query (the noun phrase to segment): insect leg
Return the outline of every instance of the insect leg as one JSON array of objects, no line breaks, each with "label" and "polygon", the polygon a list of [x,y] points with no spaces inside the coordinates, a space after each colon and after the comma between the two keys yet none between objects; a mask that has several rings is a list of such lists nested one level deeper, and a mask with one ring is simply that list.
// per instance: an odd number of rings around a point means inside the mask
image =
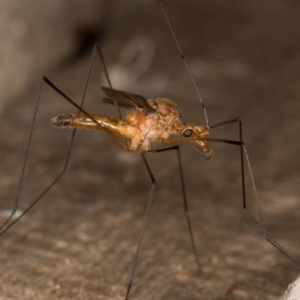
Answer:
[{"label": "insect leg", "polygon": [[[26,149],[25,153],[25,157],[21,172],[15,200],[10,216],[1,224],[0,229],[0,236],[2,235],[11,227],[17,222],[34,206],[42,199],[44,195],[48,193],[51,188],[60,180],[65,173],[67,168],[71,152],[72,146],[76,131],[74,128],[71,138],[68,150],[63,168],[59,175],[51,182],[48,186],[18,217],[12,222],[10,222],[16,212],[19,202],[24,177],[27,163],[29,155],[31,143],[35,125],[36,118],[38,113],[39,104],[40,104],[44,82],[48,83],[43,78],[42,83],[41,81],[39,92],[36,103],[33,115],[33,119],[31,125],[30,132]],[[80,106],[78,106],[79,108],[83,105],[90,76],[95,54],[95,47],[92,54],[92,55],[88,72],[86,80],[83,94]]]},{"label": "insect leg", "polygon": [[[26,148],[24,161],[23,164],[21,171],[20,177],[14,204],[11,213],[7,219],[1,224],[0,229],[0,235],[2,235],[10,226],[7,227],[7,225],[16,213],[18,207],[20,196],[21,191],[25,172],[29,155],[32,138],[34,130],[34,127],[38,110],[40,101],[40,98],[42,90],[43,82],[41,82],[38,96],[33,115],[28,141]],[[17,222],[15,220],[13,223]]]},{"label": "insect leg", "polygon": [[183,53],[177,38],[174,31],[172,27],[161,0],[158,0],[158,2],[160,6],[168,26],[172,36],[175,43],[180,56],[188,73],[188,74],[193,85],[195,91],[202,107],[202,108],[204,115],[207,129],[210,129],[208,118],[204,102],[203,101],[199,91],[196,84],[189,67]]},{"label": "insect leg", "polygon": [[155,179],[149,165],[144,153],[140,153],[149,175],[151,179],[151,184],[152,182],[151,188],[148,199],[146,210],[144,216],[143,223],[139,238],[133,265],[132,267],[132,271],[131,271],[126,295],[125,300],[128,300],[133,281],[136,269],[142,243],[146,228],[149,214],[152,202],[153,202],[153,194],[155,189],[156,183]]},{"label": "insect leg", "polygon": [[192,249],[199,272],[201,272],[201,266],[199,258],[192,228],[191,220],[190,218],[188,204],[185,187],[184,177],[181,158],[180,149],[181,148],[177,145],[174,146],[162,149],[152,150],[146,153],[152,154],[150,153],[156,153],[168,151],[176,150],[179,169],[180,178],[182,193],[184,209],[188,227],[190,237]]},{"label": "insect leg", "polygon": [[[92,121],[95,125],[100,127],[101,129],[105,131],[117,141],[124,149],[128,150],[128,146],[119,139],[113,132],[109,130],[105,127],[101,125],[101,121],[100,123],[99,121],[80,106],[77,104],[70,98],[58,88],[46,77],[44,77],[43,80],[51,87],[61,95],[61,96],[75,107],[83,114],[92,120]],[[57,126],[54,124],[53,124],[53,125]]]},{"label": "insect leg", "polygon": [[[178,145],[166,148],[154,150],[146,152],[146,154],[150,154],[173,150],[177,150],[177,156],[179,167],[180,178],[182,190],[184,209],[188,226],[192,247],[193,252],[199,272],[201,272],[201,267],[194,237],[190,218],[186,194],[185,187],[183,172],[180,151],[180,149]],[[149,175],[151,179],[152,184],[147,204],[146,213],[145,211],[144,219],[141,232],[139,237],[138,244],[130,277],[128,285],[127,292],[125,299],[126,300],[128,299],[132,285],[137,265],[139,255],[142,242],[146,228],[148,218],[151,205],[153,201],[153,194],[156,184],[156,182],[147,160],[146,159],[145,154],[141,153],[142,159],[147,169]]]},{"label": "insect leg", "polygon": [[[98,43],[97,41],[95,46],[99,55],[102,65],[105,75],[106,79],[108,84],[111,89],[113,88],[112,85],[107,69],[103,55],[99,42]],[[115,107],[116,107],[118,114],[120,120],[122,120],[122,116],[120,108],[116,100],[113,99]]]},{"label": "insect leg", "polygon": [[[296,261],[293,257],[286,252],[282,246],[267,233],[266,227],[264,221],[263,215],[254,178],[247,149],[247,148],[243,140],[242,120],[239,118],[235,118],[217,124],[210,127],[215,128],[221,126],[232,123],[239,123],[239,143],[233,143],[233,141],[221,140],[207,138],[204,140],[209,140],[213,142],[220,142],[227,143],[240,146],[241,173],[242,183],[243,208],[246,213],[252,220],[261,230],[265,239],[271,244],[280,252],[288,258],[298,266],[300,267],[300,263]],[[258,212],[258,220],[249,212],[247,208],[246,197],[245,174],[245,159],[246,163],[250,177],[251,183],[253,189],[256,205]]]}]

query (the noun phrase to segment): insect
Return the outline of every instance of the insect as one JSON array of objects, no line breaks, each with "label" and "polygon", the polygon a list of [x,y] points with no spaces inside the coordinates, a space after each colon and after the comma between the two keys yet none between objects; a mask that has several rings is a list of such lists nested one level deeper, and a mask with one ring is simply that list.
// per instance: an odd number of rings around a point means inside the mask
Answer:
[{"label": "insect", "polygon": [[[155,112],[152,112],[154,108],[152,107],[156,106],[154,101],[145,102],[144,98],[139,96],[133,95],[131,93],[121,92],[116,91],[109,89],[105,89],[106,93],[114,99],[117,100],[116,97],[122,97],[120,98],[124,100],[119,100],[119,102],[122,101],[127,101],[123,99],[134,99],[133,106],[137,107],[139,102],[141,106],[142,107],[138,107],[133,111],[133,115],[135,113],[142,115],[138,119],[139,121],[148,117],[150,118],[150,117],[156,113],[156,109]],[[103,276],[104,271],[103,270],[103,266],[102,264],[102,268],[99,268],[97,264],[93,265],[90,265],[86,268],[86,264],[83,268],[91,270],[90,271],[92,279],[89,281],[85,279],[79,278],[78,283],[80,285],[82,292],[80,290],[77,290],[77,294],[78,298],[79,298],[81,294],[79,293],[82,293],[82,298],[86,297],[86,290],[90,290],[94,288],[96,290],[95,292],[95,296],[98,292],[98,295],[103,295],[106,293],[102,291],[108,288],[106,286],[102,286],[99,282],[103,281],[103,277],[107,277],[105,275]],[[200,130],[203,134],[203,135],[197,138],[196,139],[195,136],[194,128],[191,127],[191,125],[184,127],[181,125],[182,126],[179,131],[179,133],[177,132],[174,133],[172,131],[170,135],[174,141],[178,142],[186,140],[187,141],[191,141],[195,138],[196,141],[199,140],[201,146],[204,146],[200,149],[204,149],[204,153],[205,153],[207,157],[211,156],[211,152],[209,148],[207,148],[207,145],[214,142],[218,142],[215,140],[209,140],[210,137],[208,136],[209,130],[208,128],[204,126]],[[176,294],[178,297],[185,298],[189,298],[189,284],[185,278],[192,279],[190,278],[195,278],[197,275],[193,273],[191,277],[191,274],[187,273],[186,272],[187,267],[185,266],[176,265],[174,268],[175,269],[169,268],[175,272],[174,269],[175,270],[180,274],[178,278],[176,276],[173,283],[174,285],[185,286],[185,288],[180,290],[179,294]],[[206,278],[205,279],[205,274],[209,274],[217,272],[215,268],[213,271],[209,270],[205,270],[209,264],[205,262],[205,255],[201,255],[200,261],[203,265],[203,259],[204,261],[204,266],[200,268],[204,268],[203,273],[203,277],[196,277],[200,280],[193,286],[192,290],[194,290],[194,298],[196,294],[201,292],[195,287],[200,283],[198,282],[204,281],[208,282],[210,280]],[[168,288],[168,282],[164,281],[162,287],[158,284],[155,289],[150,289],[151,293],[150,292],[151,298],[152,298],[161,292],[162,298],[164,295],[164,293],[168,293],[169,289]],[[139,297],[144,299],[148,297],[149,299],[150,295],[145,295],[145,293],[149,293],[148,289],[143,289],[142,285],[137,285],[139,289],[135,291],[133,290],[133,296]],[[100,118],[97,122],[93,121],[90,114],[86,115],[82,112],[80,114],[82,118],[87,118],[90,125],[95,126],[100,129],[101,128],[102,130],[102,128],[101,124],[105,124],[104,123],[100,123],[100,127],[99,126],[99,122],[103,122],[103,119]],[[152,276],[156,276],[158,274],[158,278],[162,278],[160,277],[159,276],[159,270],[155,269],[156,268],[152,266],[152,263],[145,264],[143,270],[145,270],[149,271]],[[64,117],[58,119],[60,120],[58,121],[57,117],[54,122],[56,125],[60,124],[69,126],[69,121]],[[237,287],[233,285],[230,290],[229,288],[227,291],[230,296],[231,291],[235,289],[239,290],[244,283],[241,281],[237,281],[237,284],[236,282]],[[55,290],[58,295],[61,295],[58,293],[64,293],[62,292],[64,291],[60,291],[60,286],[56,286],[55,283],[55,279],[54,281],[52,277],[51,282],[54,282],[53,286],[53,291]],[[137,273],[134,277],[135,277],[133,285],[133,289],[135,285],[136,284],[138,284],[139,278],[143,277],[142,276],[142,275]],[[141,143],[139,138],[139,143],[136,143],[140,146],[142,146],[142,147],[142,158],[144,154],[143,150],[144,151],[148,150],[146,145],[146,144]],[[243,147],[243,141],[240,137],[240,139],[236,141],[232,141],[238,146],[235,148]],[[139,268],[143,268],[143,259],[140,259],[140,261],[136,268],[135,267],[135,272],[139,272]],[[66,247],[62,241],[59,241],[61,242],[57,244],[58,249],[65,249]],[[113,278],[110,286],[114,286],[116,281],[118,282],[122,280],[119,278]],[[173,103],[171,102],[166,102],[168,108],[174,109]],[[68,264],[72,266],[72,260],[65,262],[64,267],[67,269]],[[147,251],[151,251],[151,247],[147,246],[143,243],[141,247],[149,250]],[[153,280],[151,280],[151,275],[150,278],[145,277],[144,282],[153,282]],[[136,248],[136,240],[135,240],[131,242],[133,244],[132,248]],[[112,119],[108,119],[111,121],[106,123],[109,125],[114,124],[114,120],[113,122]],[[66,272],[65,278],[70,277],[71,277],[71,273]],[[93,252],[88,252],[90,253],[94,253],[95,256],[99,255],[99,251],[95,251]],[[216,264],[213,264],[216,268],[223,264],[221,263],[217,263],[219,264],[214,263]],[[153,270],[157,270],[157,274],[155,273],[151,273],[151,267],[153,267]],[[210,127],[212,131],[219,126],[210,126]],[[184,243],[189,244],[188,246],[190,249],[190,245],[187,238]],[[235,121],[238,123],[239,119],[232,119],[232,123]],[[167,142],[167,138],[170,136],[164,136],[164,141]],[[105,216],[101,217],[101,211],[99,211],[99,215],[98,218],[105,218],[103,217]],[[82,240],[87,239],[89,238],[83,235]],[[88,264],[88,260],[90,257],[83,261]],[[122,249],[122,245],[116,245],[116,247],[120,247],[120,249]],[[130,144],[126,144],[123,146],[127,147],[131,145],[131,143]],[[124,286],[126,286],[125,281],[126,283],[127,279],[126,277],[124,281]],[[175,121],[176,119],[178,122],[178,115],[176,115]],[[101,231],[101,228],[97,228],[97,231]],[[109,250],[106,250],[105,254],[108,254]],[[63,280],[59,280],[56,282],[63,282]],[[100,240],[99,245],[101,245],[101,238],[98,240]],[[192,273],[193,271],[194,270],[198,268],[192,268]],[[110,294],[111,290],[108,290],[110,291],[105,294]],[[119,226],[121,226],[123,222],[120,222]],[[185,269],[181,273],[181,268]],[[58,273],[61,276],[62,273],[58,271]],[[101,280],[99,280],[98,276],[101,276]],[[140,137],[145,138],[144,134]],[[132,141],[131,135],[130,137],[130,141]],[[113,249],[117,252],[119,250],[115,249]],[[167,252],[167,256],[168,256],[170,252]],[[119,264],[121,264],[121,260],[119,260]],[[188,296],[186,297],[184,293],[186,293]],[[230,125],[231,122],[226,122]],[[193,260],[193,264],[195,265],[194,261],[194,257]],[[73,283],[76,282],[76,278],[73,282]],[[175,108],[175,114],[177,114],[176,110]],[[71,223],[70,227],[72,227],[72,221]],[[118,295],[123,293],[120,293],[117,292]],[[162,140],[161,136],[160,135],[160,140]],[[138,225],[139,229],[141,224]],[[134,252],[136,250],[130,250]],[[125,252],[124,248],[123,247],[123,251]],[[121,254],[119,257],[122,258]],[[146,107],[149,105],[151,107]],[[152,197],[150,193],[150,198]],[[128,263],[128,268],[130,268]],[[165,128],[167,127],[164,124]],[[130,116],[133,117],[134,120],[134,116]],[[115,133],[115,131],[111,132]],[[134,253],[132,253],[133,255],[134,257]],[[61,290],[65,289],[61,288]],[[174,298],[174,294],[172,297]],[[159,106],[157,103],[156,105]],[[228,142],[231,141],[230,139]],[[61,262],[60,258],[59,261]],[[108,281],[105,282],[109,282],[109,279]],[[176,293],[176,289],[175,292],[173,293]],[[143,148],[144,145],[145,148]],[[65,218],[64,221],[66,221]],[[129,248],[125,247],[127,249]],[[101,273],[101,275],[98,274]],[[51,289],[51,287],[48,288]],[[122,292],[124,292],[123,289]],[[137,232],[139,231],[138,229]],[[63,251],[65,250],[60,250]],[[104,260],[104,255],[103,258]],[[212,262],[211,260],[210,263]],[[172,268],[172,263],[171,266]],[[166,299],[166,294],[165,297]]]}]

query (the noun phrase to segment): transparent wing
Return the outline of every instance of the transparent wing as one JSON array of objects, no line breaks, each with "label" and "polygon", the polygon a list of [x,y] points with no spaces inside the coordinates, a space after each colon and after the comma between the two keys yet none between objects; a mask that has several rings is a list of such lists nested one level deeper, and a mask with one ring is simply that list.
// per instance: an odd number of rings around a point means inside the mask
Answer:
[{"label": "transparent wing", "polygon": [[[114,105],[114,101],[116,101],[111,98],[106,97],[102,99],[103,103],[107,104]],[[118,106],[124,108],[132,108],[132,104],[126,103],[124,102],[120,103],[122,102],[118,102]]]},{"label": "transparent wing", "polygon": [[113,89],[106,87],[102,87],[102,89],[107,96],[115,100],[119,103],[124,106],[132,106],[136,108],[144,108],[151,111],[155,111],[150,105],[146,98],[145,98],[141,96],[126,92]]}]

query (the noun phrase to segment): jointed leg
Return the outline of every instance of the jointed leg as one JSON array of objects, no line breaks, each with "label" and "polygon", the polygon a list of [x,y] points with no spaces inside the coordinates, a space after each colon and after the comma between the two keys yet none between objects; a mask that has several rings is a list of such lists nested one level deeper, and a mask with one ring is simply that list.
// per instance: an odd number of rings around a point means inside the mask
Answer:
[{"label": "jointed leg", "polygon": [[[228,124],[239,122],[239,143],[232,143],[230,140],[228,144],[236,145],[240,146],[241,171],[242,184],[243,208],[246,213],[261,230],[265,239],[281,252],[281,253],[287,257],[297,265],[300,267],[300,263],[298,262],[285,251],[280,244],[279,244],[267,233],[265,225],[262,211],[258,195],[250,162],[249,157],[245,143],[243,142],[242,129],[242,122],[240,118],[236,118],[211,126],[211,128],[214,128]],[[248,169],[254,194],[256,205],[258,212],[259,218],[257,221],[254,216],[248,211],[246,201],[245,173],[244,161],[245,159]],[[224,143],[227,143],[228,141],[224,140]],[[213,141],[213,139],[210,140]]]},{"label": "jointed leg", "polygon": [[106,128],[107,127],[102,126],[101,122],[95,118],[92,114],[89,113],[80,106],[77,104],[70,98],[58,88],[47,78],[45,77],[43,77],[44,82],[45,82],[50,86],[56,91],[66,100],[79,110],[79,112],[86,116],[87,117],[97,126],[99,126],[100,130],[106,131],[107,133],[115,139],[115,141],[119,143],[124,149],[128,150],[128,148],[127,144],[123,143],[114,133]]},{"label": "jointed leg", "polygon": [[147,203],[146,211],[145,211],[143,223],[139,238],[133,265],[132,268],[127,289],[125,300],[128,300],[129,298],[130,291],[132,286],[135,273],[139,256],[142,243],[146,228],[149,214],[152,202],[153,202],[153,195],[156,184],[156,182],[149,165],[148,162],[145,157],[145,154],[141,153],[141,157],[147,169],[149,175],[151,179],[151,183],[152,183],[150,192]]},{"label": "jointed leg", "polygon": [[[139,238],[133,265],[127,289],[125,300],[128,300],[133,281],[135,273],[137,266],[138,259],[140,252],[141,246],[145,231],[149,214],[150,209],[153,201],[153,195],[156,184],[156,182],[147,160],[146,159],[145,154],[142,153],[141,154],[142,159],[147,169],[149,175],[151,179],[152,184],[147,204],[146,213],[145,211],[144,219],[141,232]],[[192,247],[196,262],[199,272],[201,272],[201,268],[198,255],[193,233],[192,228],[191,222],[189,214],[188,206],[185,188],[183,172],[179,146],[174,146],[166,148],[150,151],[146,153],[147,154],[163,152],[172,150],[176,150],[177,154],[182,191],[184,207],[185,214],[188,226]]]},{"label": "jointed leg", "polygon": [[[112,85],[111,81],[109,77],[108,73],[104,59],[101,48],[98,42],[97,42],[95,46],[99,55],[102,65],[106,79],[108,84],[111,89],[113,88]],[[115,107],[116,107],[119,119],[122,120],[122,115],[118,104],[116,100],[113,100]]]},{"label": "jointed leg", "polygon": [[[0,236],[3,234],[29,211],[35,204],[39,202],[42,198],[61,178],[65,174],[68,164],[71,152],[72,146],[73,141],[75,136],[76,130],[73,131],[66,158],[62,171],[60,173],[49,185],[30,205],[30,206],[25,209],[21,215],[16,218],[13,222],[9,223],[12,219],[17,210],[18,206],[24,177],[28,159],[30,150],[33,133],[34,131],[36,118],[38,113],[38,109],[40,104],[42,92],[45,80],[43,79],[40,85],[39,93],[37,99],[33,115],[33,119],[31,125],[30,132],[26,149],[24,161],[21,172],[15,200],[12,211],[9,217],[1,224],[0,229]],[[88,84],[94,59],[95,49],[94,49],[91,60],[87,76],[84,90],[80,106],[76,105],[76,106],[80,111],[82,105],[83,105]],[[55,87],[55,89],[61,94],[63,93]],[[53,87],[53,84],[49,85]]]},{"label": "jointed leg", "polygon": [[185,186],[183,171],[181,157],[180,152],[180,148],[178,145],[170,147],[167,148],[150,151],[147,153],[156,153],[174,150],[176,150],[178,162],[180,178],[182,193],[184,209],[188,227],[190,237],[192,249],[195,259],[199,272],[201,272],[201,267],[196,245],[192,228],[191,220],[190,218],[187,199],[186,193]]}]

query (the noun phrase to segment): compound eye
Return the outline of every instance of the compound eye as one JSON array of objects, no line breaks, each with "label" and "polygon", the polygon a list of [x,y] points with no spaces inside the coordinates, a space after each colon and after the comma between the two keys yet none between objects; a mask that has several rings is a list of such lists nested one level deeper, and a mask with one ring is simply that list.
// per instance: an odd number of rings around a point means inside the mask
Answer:
[{"label": "compound eye", "polygon": [[187,129],[183,132],[183,136],[185,137],[189,137],[193,134],[193,130],[191,129]]}]

